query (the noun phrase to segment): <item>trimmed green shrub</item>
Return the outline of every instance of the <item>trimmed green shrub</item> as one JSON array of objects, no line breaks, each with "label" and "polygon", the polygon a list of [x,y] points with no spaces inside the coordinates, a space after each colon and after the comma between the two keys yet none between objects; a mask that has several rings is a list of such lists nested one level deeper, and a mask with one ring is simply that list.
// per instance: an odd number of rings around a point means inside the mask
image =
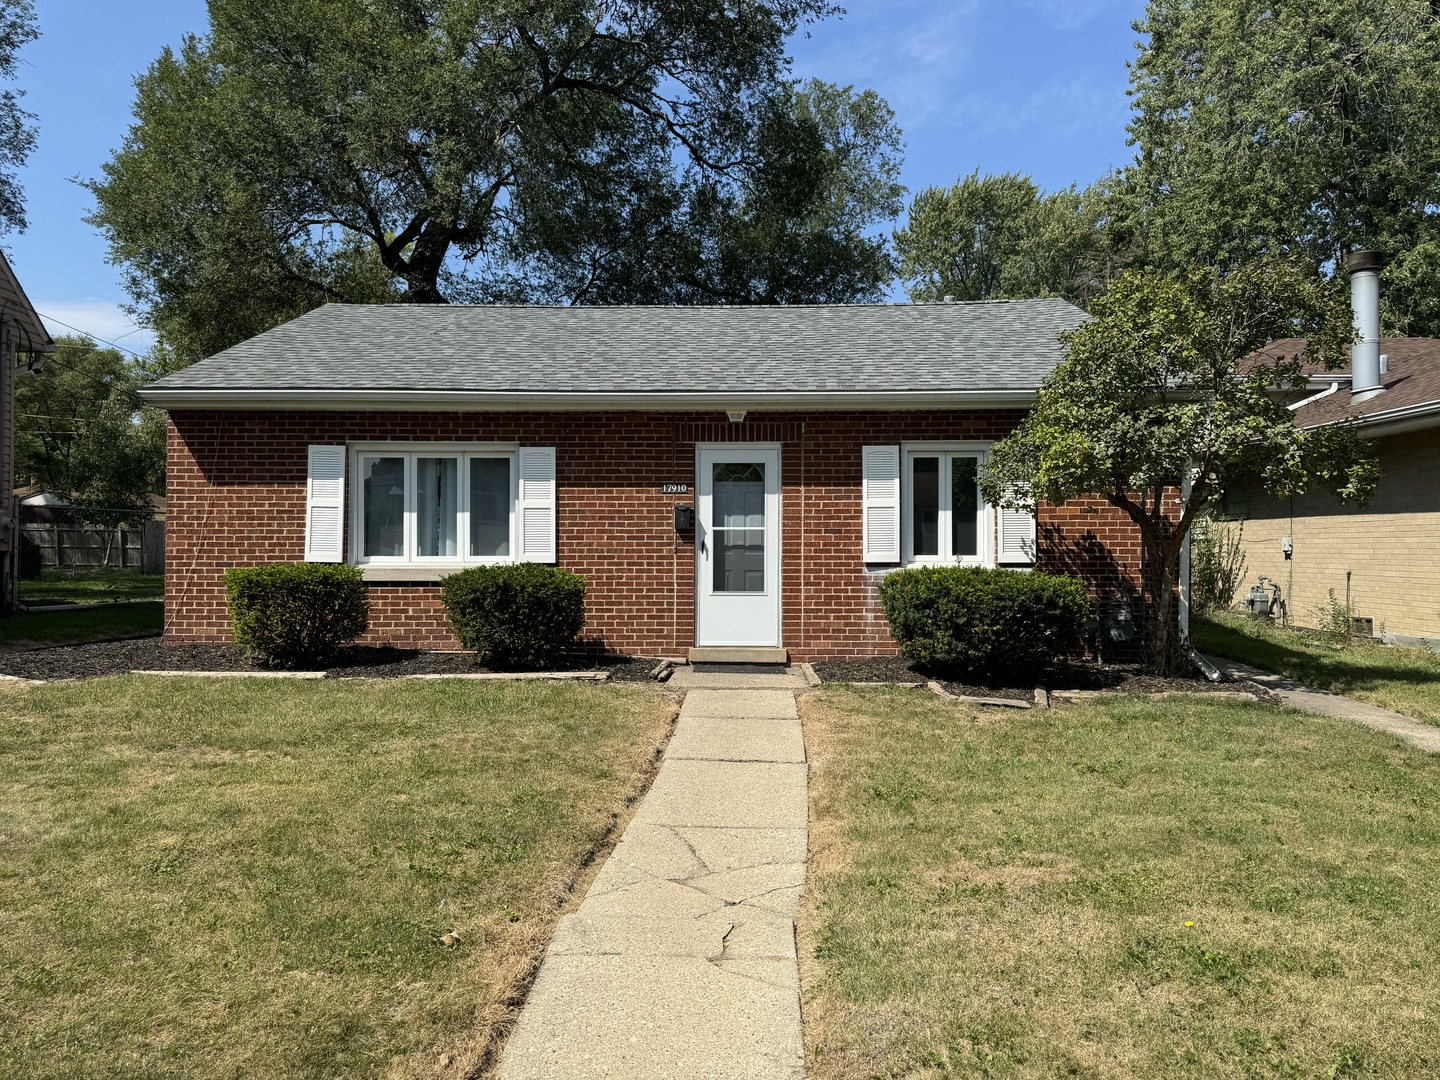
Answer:
[{"label": "trimmed green shrub", "polygon": [[300,563],[229,569],[225,575],[226,597],[237,645],[269,666],[287,668],[324,666],[345,646],[364,633],[368,626],[369,598],[359,568],[334,564]]},{"label": "trimmed green shrub", "polygon": [[934,670],[958,675],[1005,680],[1035,674],[1080,645],[1091,606],[1084,583],[1073,577],[971,567],[938,567],[903,570],[887,576],[880,586],[881,604],[901,653],[909,659]]},{"label": "trimmed green shrub", "polygon": [[441,597],[454,631],[464,647],[477,652],[486,663],[497,668],[542,668],[556,664],[571,650],[584,622],[585,579],[567,570],[535,563],[473,567],[445,579]]}]

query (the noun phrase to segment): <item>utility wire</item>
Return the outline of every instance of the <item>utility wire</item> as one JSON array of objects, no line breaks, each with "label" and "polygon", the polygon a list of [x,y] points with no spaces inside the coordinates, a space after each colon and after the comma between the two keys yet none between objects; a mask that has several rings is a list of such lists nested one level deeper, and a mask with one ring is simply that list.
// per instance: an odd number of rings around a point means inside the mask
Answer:
[{"label": "utility wire", "polygon": [[37,312],[42,318],[80,334],[82,334],[91,339],[141,359],[145,359],[144,355],[126,347],[118,345],[114,342],[67,323],[57,318]]}]

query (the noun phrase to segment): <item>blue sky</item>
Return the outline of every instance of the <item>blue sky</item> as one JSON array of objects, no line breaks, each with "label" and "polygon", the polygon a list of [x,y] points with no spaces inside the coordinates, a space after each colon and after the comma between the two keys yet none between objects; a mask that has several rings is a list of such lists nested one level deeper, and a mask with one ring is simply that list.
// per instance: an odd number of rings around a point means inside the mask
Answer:
[{"label": "blue sky", "polygon": [[[876,89],[890,102],[907,137],[905,182],[912,192],[927,185],[949,184],[973,170],[1029,172],[1046,189],[1086,183],[1131,157],[1125,142],[1127,69],[1136,36],[1129,24],[1143,13],[1143,0],[849,0],[847,15],[820,24],[792,43],[797,75]],[[30,230],[3,243],[33,301],[56,333],[70,332],[61,321],[142,352],[152,340],[119,309],[127,299],[100,235],[82,221],[92,200],[70,177],[95,177],[129,126],[133,79],[166,46],[206,27],[204,0],[38,0],[43,37],[23,53],[19,85],[28,92],[26,106],[40,117],[40,144],[21,177],[28,196]]]}]

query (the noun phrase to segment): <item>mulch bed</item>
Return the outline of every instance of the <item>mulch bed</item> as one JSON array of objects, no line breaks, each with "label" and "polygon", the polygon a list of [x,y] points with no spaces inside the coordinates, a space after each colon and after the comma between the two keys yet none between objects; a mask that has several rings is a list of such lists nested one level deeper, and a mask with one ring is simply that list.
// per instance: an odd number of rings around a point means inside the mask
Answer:
[{"label": "mulch bed", "polygon": [[1212,683],[1199,674],[1180,677],[1160,677],[1144,673],[1138,665],[1104,664],[1092,661],[1073,661],[1060,664],[1038,678],[1017,681],[1014,685],[977,685],[955,681],[898,656],[829,660],[813,664],[823,682],[909,683],[935,681],[952,694],[963,696],[1032,700],[1035,686],[1042,686],[1048,690],[1108,690],[1128,693],[1195,692],[1233,691],[1237,689],[1257,690],[1252,684]]},{"label": "mulch bed", "polygon": [[[239,671],[262,670],[233,645],[163,645],[159,637],[0,652],[0,674],[47,681],[120,675],[136,670],[197,671]],[[326,673],[332,677],[369,678],[395,678],[409,675],[483,673],[491,670],[478,663],[473,653],[440,653],[382,647],[354,647],[346,649]],[[612,681],[633,682],[647,681],[658,660],[590,654],[573,656],[558,669],[573,671],[608,671]]]}]

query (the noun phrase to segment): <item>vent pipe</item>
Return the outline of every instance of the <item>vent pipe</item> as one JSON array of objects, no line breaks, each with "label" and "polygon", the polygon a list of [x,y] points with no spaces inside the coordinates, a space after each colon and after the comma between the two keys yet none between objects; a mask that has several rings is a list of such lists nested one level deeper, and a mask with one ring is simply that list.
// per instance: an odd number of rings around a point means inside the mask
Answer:
[{"label": "vent pipe", "polygon": [[1383,253],[1376,251],[1354,251],[1345,262],[1351,277],[1353,319],[1358,338],[1352,352],[1351,401],[1358,404],[1383,392],[1381,381],[1379,296],[1379,274],[1384,265]]}]

